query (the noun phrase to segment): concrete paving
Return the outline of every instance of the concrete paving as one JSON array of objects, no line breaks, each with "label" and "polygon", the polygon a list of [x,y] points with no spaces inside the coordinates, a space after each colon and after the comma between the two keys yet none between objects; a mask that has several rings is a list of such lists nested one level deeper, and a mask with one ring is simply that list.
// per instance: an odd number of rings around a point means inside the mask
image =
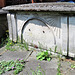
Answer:
[{"label": "concrete paving", "polygon": [[24,59],[28,58],[26,57],[30,55],[31,51],[7,51],[0,56],[0,61],[5,60],[6,61],[11,60],[15,60],[19,58],[20,59]]},{"label": "concrete paving", "polygon": [[74,63],[75,65],[75,61],[70,62],[72,61],[61,61],[61,68],[60,69],[63,75],[75,75],[75,69],[71,68],[71,64]]},{"label": "concrete paving", "polygon": [[[27,74],[28,71],[29,75],[32,75],[31,69],[35,71],[36,71],[36,70],[38,66],[39,63],[41,67],[44,71],[45,73],[45,75],[56,75],[57,73],[58,64],[57,66],[58,62],[58,59],[55,59],[55,58],[50,61],[51,62],[45,61],[36,60],[36,54],[39,52],[36,51],[35,50],[27,60],[28,61],[25,65],[25,67],[24,72],[23,70],[24,75],[28,75]],[[43,73],[43,75],[44,75],[44,74]]]},{"label": "concrete paving", "polygon": [[[24,58],[22,59],[26,60],[25,68],[23,69],[24,70],[17,75],[32,75],[32,73],[31,69],[35,71],[36,71],[40,63],[41,69],[42,70],[43,68],[42,74],[43,72],[43,75],[44,75],[44,73],[45,71],[45,75],[57,75],[58,61],[58,59],[56,58],[52,58],[52,60],[50,62],[46,61],[42,60],[44,61],[36,60],[36,53],[37,55],[38,51],[32,51],[34,52],[30,51],[25,51],[27,50],[23,51],[19,50],[21,51],[5,51],[4,47],[3,49],[2,47],[0,50],[0,53],[4,52],[2,53],[4,54],[0,55],[0,61],[4,60],[8,61],[9,60],[16,60],[17,58],[21,58],[19,59]],[[71,66],[71,63],[69,63],[66,61],[62,61],[61,64],[61,68],[60,69],[63,75],[75,75],[75,69],[73,69],[69,66]],[[13,75],[13,71],[10,71],[3,74],[4,75]]]},{"label": "concrete paving", "polygon": [[[22,72],[17,75],[28,75],[29,72],[29,75],[32,75],[31,69],[35,71],[37,69],[39,63],[42,69],[44,70],[44,72],[42,72],[43,73],[45,72],[46,75],[56,75],[57,74],[57,68],[58,68],[58,65],[57,64],[58,64],[58,60],[54,58],[54,59],[51,60],[49,63],[48,61],[39,61],[39,60],[36,60],[36,55],[38,53],[37,51],[33,51],[33,52],[32,51],[5,51],[5,52],[3,51],[4,53],[0,56],[0,61],[5,60],[8,61],[8,60],[16,60],[17,58],[20,58],[20,59],[23,58],[23,59],[28,59],[26,61],[25,67]],[[3,74],[3,75],[13,75],[13,71],[10,71]],[[0,50],[2,52],[2,50]],[[32,53],[32,54],[31,53]],[[30,54],[31,54],[31,55]],[[44,75],[44,74],[43,74]]]}]

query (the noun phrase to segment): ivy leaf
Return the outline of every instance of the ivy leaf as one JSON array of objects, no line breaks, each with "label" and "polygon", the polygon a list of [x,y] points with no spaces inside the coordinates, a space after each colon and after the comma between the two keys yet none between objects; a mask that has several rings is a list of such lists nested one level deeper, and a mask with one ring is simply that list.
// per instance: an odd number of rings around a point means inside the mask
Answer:
[{"label": "ivy leaf", "polygon": [[75,68],[75,65],[71,65],[71,68]]},{"label": "ivy leaf", "polygon": [[6,67],[6,71],[10,71],[11,69],[11,67]]},{"label": "ivy leaf", "polygon": [[47,57],[47,61],[50,61],[51,60],[50,56],[48,59]]},{"label": "ivy leaf", "polygon": [[14,74],[18,74],[18,70],[16,69],[14,72]]},{"label": "ivy leaf", "polygon": [[41,61],[45,59],[45,57],[43,57],[39,60]]},{"label": "ivy leaf", "polygon": [[48,55],[48,51],[47,51],[45,52],[44,52],[46,56]]},{"label": "ivy leaf", "polygon": [[43,52],[41,52],[41,56],[42,56],[46,53]]},{"label": "ivy leaf", "polygon": [[38,69],[37,75],[43,75],[41,71],[39,70]]},{"label": "ivy leaf", "polygon": [[42,56],[41,55],[37,57],[37,60],[41,58]]}]

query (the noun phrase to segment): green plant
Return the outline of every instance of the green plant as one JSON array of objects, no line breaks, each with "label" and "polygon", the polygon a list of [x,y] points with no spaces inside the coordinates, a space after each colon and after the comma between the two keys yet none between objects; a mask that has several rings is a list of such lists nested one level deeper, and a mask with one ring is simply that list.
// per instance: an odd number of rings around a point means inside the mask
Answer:
[{"label": "green plant", "polygon": [[16,46],[17,46],[21,49],[23,50],[24,49],[28,51],[29,49],[28,43],[24,42],[25,43],[17,43]]},{"label": "green plant", "polygon": [[59,54],[63,55],[61,48]]},{"label": "green plant", "polygon": [[50,61],[51,59],[51,52],[49,55],[48,51],[49,50],[40,52],[36,55],[38,61],[39,60],[45,60]]},{"label": "green plant", "polygon": [[21,43],[21,41],[19,37],[18,36],[17,46],[18,46],[22,49],[26,48],[25,49],[25,50],[29,50],[29,48],[28,44],[24,39],[21,44],[20,41]]},{"label": "green plant", "polygon": [[7,40],[6,49],[9,50],[14,51],[16,49],[12,47],[15,45],[13,44],[15,43],[8,39],[10,38],[7,38]]},{"label": "green plant", "polygon": [[12,42],[9,38],[6,39],[7,43],[6,46],[6,50],[9,50],[14,51],[18,49],[24,50],[22,49],[29,50],[29,47],[27,43],[26,42],[22,43],[17,42],[16,44],[16,42]]},{"label": "green plant", "polygon": [[39,65],[35,71],[31,69],[32,75],[46,75],[44,70],[42,69],[40,65]]},{"label": "green plant", "polygon": [[61,65],[59,61],[57,71],[57,75],[61,75],[60,67]]},{"label": "green plant", "polygon": [[54,52],[56,53],[57,49],[57,46],[55,46],[55,48]]},{"label": "green plant", "polygon": [[61,65],[60,61],[61,63],[61,57],[62,56],[58,55],[58,60],[59,58],[58,63],[57,74],[57,75],[61,75],[61,70],[60,69]]},{"label": "green plant", "polygon": [[73,64],[72,63],[71,68],[74,68],[75,70],[75,64]]},{"label": "green plant", "polygon": [[18,59],[14,61],[13,60],[9,61],[1,61],[0,64],[0,75],[6,72],[7,71],[8,71],[14,70],[13,74],[14,72],[15,75],[22,71],[24,67],[25,62],[24,59]]},{"label": "green plant", "polygon": [[29,49],[28,43],[24,42],[23,45],[24,43],[24,47],[26,50],[30,50]]}]

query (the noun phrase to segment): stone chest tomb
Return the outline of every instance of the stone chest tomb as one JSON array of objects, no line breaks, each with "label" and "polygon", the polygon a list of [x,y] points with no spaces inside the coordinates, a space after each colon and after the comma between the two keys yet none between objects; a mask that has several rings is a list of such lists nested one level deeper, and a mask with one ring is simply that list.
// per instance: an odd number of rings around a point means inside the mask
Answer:
[{"label": "stone chest tomb", "polygon": [[62,50],[62,51],[64,55],[68,55],[74,57],[75,55],[75,15],[74,17],[75,13],[75,4],[73,3],[68,3],[62,2],[64,3],[59,2],[57,3],[39,3],[27,4],[11,6],[5,7],[2,9],[7,10],[10,12],[7,15],[8,22],[9,28],[9,35],[11,40],[16,41],[18,40],[18,36],[19,37],[21,41],[25,40],[29,45],[34,44],[32,45],[37,45],[39,47],[40,43],[44,49],[47,49],[52,48],[54,51],[54,49],[56,45],[58,49],[56,50],[58,51]]}]

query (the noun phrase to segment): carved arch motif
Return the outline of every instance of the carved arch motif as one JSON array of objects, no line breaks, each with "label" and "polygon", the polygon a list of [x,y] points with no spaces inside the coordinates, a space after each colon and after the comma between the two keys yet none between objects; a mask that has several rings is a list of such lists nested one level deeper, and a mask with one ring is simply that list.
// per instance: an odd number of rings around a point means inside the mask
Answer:
[{"label": "carved arch motif", "polygon": [[47,23],[48,22],[45,22],[42,18],[36,17],[31,17],[27,19],[22,28],[21,33],[21,43],[23,43],[23,32],[26,25],[29,21],[34,20],[38,20],[45,24],[52,32],[52,33],[54,37],[54,44],[56,44],[56,39],[53,31]]}]

